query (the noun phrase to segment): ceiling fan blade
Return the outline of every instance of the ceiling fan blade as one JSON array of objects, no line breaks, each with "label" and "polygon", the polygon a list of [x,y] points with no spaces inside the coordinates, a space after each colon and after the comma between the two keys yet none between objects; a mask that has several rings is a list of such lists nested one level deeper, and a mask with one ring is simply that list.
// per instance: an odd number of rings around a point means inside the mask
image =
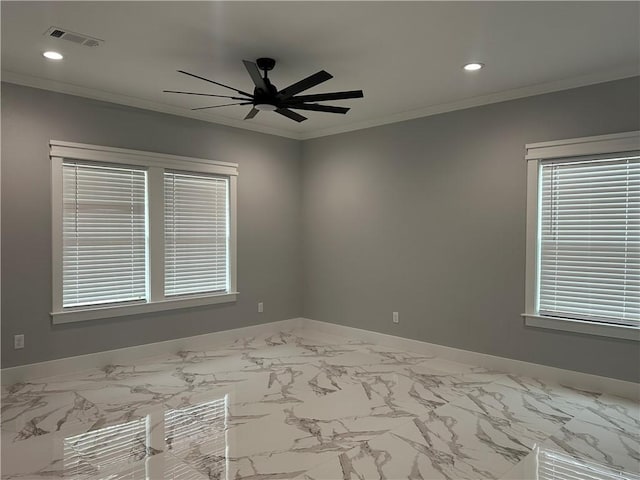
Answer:
[{"label": "ceiling fan blade", "polygon": [[200,79],[205,81],[231,90],[236,91],[236,92],[249,97],[253,97],[253,95],[240,90],[234,88],[215,81],[199,76],[182,70],[178,70],[178,72],[192,77]]},{"label": "ceiling fan blade", "polygon": [[293,109],[297,109],[315,111],[334,113],[345,114],[351,109],[346,107],[330,106],[315,104],[287,104],[288,108]]},{"label": "ceiling fan blade", "polygon": [[251,119],[255,117],[259,112],[259,110],[254,107],[249,112],[244,118],[244,120]]},{"label": "ceiling fan blade", "polygon": [[336,92],[326,93],[307,95],[297,96],[289,98],[288,102],[313,102],[329,100],[337,100],[357,98],[363,98],[363,90],[356,90],[354,91],[350,91]]},{"label": "ceiling fan blade", "polygon": [[296,94],[320,84],[334,77],[326,71],[322,70],[281,90],[278,94],[280,100],[286,100],[292,97]]},{"label": "ceiling fan blade", "polygon": [[237,100],[247,100],[246,98],[230,96],[211,94],[202,93],[190,92],[179,91],[167,90],[163,90],[164,93],[170,93],[185,94],[190,95],[207,96],[212,97],[227,98]]},{"label": "ceiling fan blade", "polygon": [[307,118],[301,115],[286,108],[279,108],[275,110],[275,111],[280,114],[293,120],[297,122],[301,122],[307,119]]},{"label": "ceiling fan blade", "polygon": [[261,75],[257,65],[253,62],[245,60],[242,60],[252,80],[256,87],[266,92],[269,90],[264,80]]},{"label": "ceiling fan blade", "polygon": [[239,103],[233,103],[218,105],[203,107],[193,108],[190,110],[201,110],[206,109],[223,107],[237,105],[245,105],[252,104],[252,102],[241,102]]}]

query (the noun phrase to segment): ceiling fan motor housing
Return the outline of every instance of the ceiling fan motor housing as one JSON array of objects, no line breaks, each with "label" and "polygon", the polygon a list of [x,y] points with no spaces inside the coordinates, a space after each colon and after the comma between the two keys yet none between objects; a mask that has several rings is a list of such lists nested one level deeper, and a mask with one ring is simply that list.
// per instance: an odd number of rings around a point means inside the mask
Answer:
[{"label": "ceiling fan motor housing", "polygon": [[255,61],[259,69],[265,71],[271,71],[274,67],[276,62],[274,59],[266,57],[262,57],[264,58],[259,58]]},{"label": "ceiling fan motor housing", "polygon": [[264,81],[268,90],[265,92],[262,88],[254,87],[254,104],[263,103],[271,103],[275,104],[277,100],[276,96],[277,94],[277,89],[269,80],[265,78]]}]

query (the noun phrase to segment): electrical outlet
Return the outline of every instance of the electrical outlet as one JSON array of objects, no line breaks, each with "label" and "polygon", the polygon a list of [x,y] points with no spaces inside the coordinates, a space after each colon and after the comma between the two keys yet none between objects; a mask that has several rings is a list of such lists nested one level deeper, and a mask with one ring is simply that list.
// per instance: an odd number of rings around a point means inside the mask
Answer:
[{"label": "electrical outlet", "polygon": [[258,313],[263,313],[263,302],[259,302],[258,305]]},{"label": "electrical outlet", "polygon": [[23,349],[25,340],[24,334],[14,335],[14,349]]},{"label": "electrical outlet", "polygon": [[392,319],[393,323],[398,324],[399,322],[399,316],[398,312],[393,312],[393,314]]}]

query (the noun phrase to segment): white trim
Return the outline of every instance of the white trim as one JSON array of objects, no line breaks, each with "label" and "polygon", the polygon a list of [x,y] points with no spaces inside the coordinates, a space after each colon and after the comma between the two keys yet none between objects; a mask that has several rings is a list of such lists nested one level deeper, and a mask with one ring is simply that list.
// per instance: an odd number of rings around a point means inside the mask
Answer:
[{"label": "white trim", "polygon": [[237,291],[237,225],[237,186],[238,176],[231,176],[229,179],[229,242],[228,257],[229,267],[230,291]]},{"label": "white trim", "polygon": [[61,279],[63,275],[63,209],[58,207],[63,197],[63,159],[59,157],[51,157],[51,173],[52,177],[51,182],[52,188],[51,192],[52,232],[52,307],[53,311],[61,311],[63,307],[63,285]]},{"label": "white trim", "polygon": [[[237,298],[237,245],[237,191],[238,164],[219,161],[79,143],[50,140],[50,150],[52,177],[52,309],[51,315],[53,324],[58,324],[107,318],[230,302],[235,302]],[[63,198],[62,173],[64,159],[71,159],[143,167],[147,169],[148,243],[147,302],[68,309],[63,309],[62,294],[63,261],[62,254],[63,237],[62,220],[62,204]],[[224,176],[229,179],[229,292],[181,297],[165,297],[164,290],[164,207],[148,208],[153,205],[164,205],[164,169],[174,169],[179,171],[200,172]]]},{"label": "white trim", "polygon": [[542,315],[522,314],[525,320],[527,326],[580,333],[622,339],[640,341],[640,328],[629,326],[613,324],[609,324],[564,318],[560,318]]},{"label": "white trim", "polygon": [[17,382],[24,382],[39,378],[75,373],[111,364],[132,362],[156,355],[169,354],[182,350],[214,349],[219,346],[224,346],[240,338],[282,331],[293,331],[312,339],[316,336],[320,341],[323,335],[339,337],[344,341],[349,339],[365,341],[413,352],[430,355],[435,355],[448,360],[475,365],[499,371],[538,378],[585,390],[607,393],[633,399],[640,399],[640,384],[616,379],[475,352],[425,342],[346,326],[303,318],[295,318],[286,320],[148,344],[2,369],[1,374],[1,385],[10,385]]},{"label": "white trim", "polygon": [[184,308],[223,303],[235,302],[239,292],[230,292],[228,293],[213,295],[191,296],[183,298],[171,298],[144,303],[113,305],[105,307],[94,307],[83,309],[82,308],[51,312],[52,324],[59,324],[132,315]]},{"label": "white trim", "polygon": [[147,173],[147,188],[148,240],[148,254],[147,258],[148,264],[148,293],[150,302],[157,302],[164,299],[164,249],[165,245],[164,230],[164,208],[149,208],[150,205],[164,205],[164,173],[163,169],[155,168],[150,168]]},{"label": "white trim", "polygon": [[190,157],[172,155],[160,153],[110,147],[103,146],[50,140],[50,156],[68,159],[113,163],[137,166],[166,168],[170,169],[194,171],[208,173],[233,176],[238,174],[238,164],[213,160]]},{"label": "white trim", "polygon": [[[630,132],[625,132],[613,134],[609,134],[585,137],[580,137],[568,139],[557,140],[542,142],[537,142],[526,144],[525,147],[528,150],[533,149],[581,144],[595,144],[601,142],[615,141],[617,140],[634,138],[638,139],[639,131],[628,131]],[[633,150],[635,148],[629,148]]]},{"label": "white trim", "polygon": [[212,123],[299,140],[305,140],[365,129],[443,113],[538,95],[633,77],[639,74],[637,66],[629,66],[618,69],[577,77],[527,86],[469,98],[458,101],[444,103],[384,116],[376,119],[356,122],[345,125],[318,130],[314,132],[296,132],[229,118],[212,113],[194,112],[190,110],[119,94],[79,86],[44,78],[3,70],[1,74],[3,82],[15,84],[108,102],[195,119]]},{"label": "white trim", "polygon": [[640,150],[640,131],[632,131],[616,134],[595,136],[562,140],[547,142],[540,142],[525,145],[526,151],[525,159],[529,161],[553,158],[560,158],[623,152],[634,151]]},{"label": "white trim", "polygon": [[299,318],[285,320],[210,333],[158,342],[70,357],[1,369],[1,384],[6,385],[41,378],[69,374],[96,368],[101,368],[107,365],[137,361],[151,356],[175,353],[182,350],[193,350],[214,348],[231,343],[240,338],[259,335],[264,333],[295,329],[299,328],[300,324]]},{"label": "white trim", "polygon": [[538,179],[539,171],[539,162],[528,162],[527,167],[527,198],[526,221],[526,253],[525,276],[525,311],[530,312],[537,311],[537,301],[536,294],[538,287],[538,260],[539,255],[538,246],[539,218],[538,214],[539,208],[539,183]]},{"label": "white trim", "polygon": [[640,384],[611,378],[523,361],[455,348],[346,326],[308,319],[302,319],[303,331],[318,332],[343,338],[349,338],[367,341],[377,344],[428,355],[435,355],[453,361],[475,365],[494,370],[526,376],[539,378],[576,388],[599,392],[607,393],[633,399],[640,399]]}]

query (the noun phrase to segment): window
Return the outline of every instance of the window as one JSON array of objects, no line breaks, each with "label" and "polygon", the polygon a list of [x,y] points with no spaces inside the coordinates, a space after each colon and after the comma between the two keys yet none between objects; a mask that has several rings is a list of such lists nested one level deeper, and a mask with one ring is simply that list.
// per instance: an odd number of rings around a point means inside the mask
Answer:
[{"label": "window", "polygon": [[227,289],[228,213],[228,178],[164,171],[165,234],[165,295],[170,296],[194,293],[213,292],[223,292]]},{"label": "window", "polygon": [[531,145],[526,146],[529,165],[527,268],[527,303],[525,317],[529,325],[635,339],[639,339],[640,325],[640,135],[632,133]]},{"label": "window", "polygon": [[233,164],[136,151],[51,141],[52,176],[53,323],[61,323],[225,302],[235,300],[235,215],[237,166]]},{"label": "window", "polygon": [[639,155],[570,160],[553,160],[541,163],[540,256],[538,300],[540,314],[557,315],[570,318],[632,325],[637,324],[640,313],[640,255],[638,242],[640,233],[640,163]]},{"label": "window", "polygon": [[63,307],[70,307],[142,300],[147,298],[146,273],[146,171],[140,169],[113,167],[72,162],[63,162]]}]

